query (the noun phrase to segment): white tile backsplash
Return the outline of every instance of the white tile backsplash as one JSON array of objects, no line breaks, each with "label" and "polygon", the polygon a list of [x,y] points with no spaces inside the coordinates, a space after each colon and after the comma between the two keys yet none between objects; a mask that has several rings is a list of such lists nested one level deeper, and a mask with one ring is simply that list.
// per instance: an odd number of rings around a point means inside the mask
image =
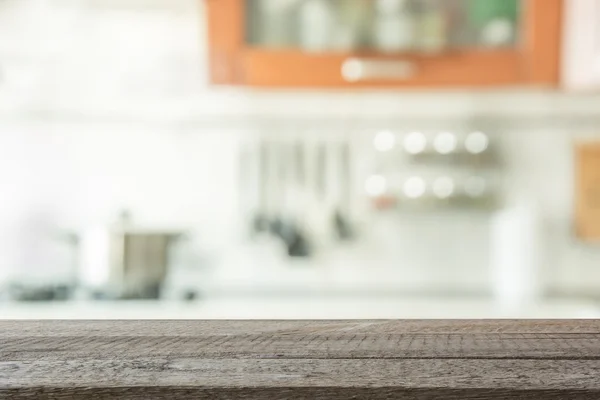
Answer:
[{"label": "white tile backsplash", "polygon": [[[48,221],[69,229],[110,222],[121,207],[132,209],[137,223],[149,226],[174,226],[194,230],[204,249],[236,251],[240,236],[240,227],[237,155],[238,140],[251,132],[226,129],[194,133],[188,128],[182,132],[173,127],[112,123],[96,124],[63,122],[0,123],[0,186],[2,194],[0,212],[2,274],[7,275],[22,263],[32,263],[31,259],[20,258],[34,238],[14,235],[31,219],[32,210],[38,210]],[[490,218],[454,215],[404,216],[382,217],[383,222],[374,223],[368,215],[359,216],[367,228],[362,233],[362,253],[352,257],[341,258],[329,267],[350,285],[351,276],[359,277],[354,282],[380,281],[399,289],[432,288],[454,290],[489,290],[494,278],[489,257],[490,243]],[[548,286],[565,291],[594,291],[600,288],[600,250],[579,242],[572,236],[573,172],[572,142],[579,137],[591,138],[593,134],[543,126],[523,128],[500,133],[506,182],[507,206],[526,203],[540,219],[540,273]],[[321,282],[324,275],[284,278],[285,269],[277,269],[282,281]],[[238,257],[232,273],[238,277],[245,261]],[[279,277],[267,274],[264,282],[277,285]],[[344,275],[341,264],[358,263],[358,267],[350,265]]]}]

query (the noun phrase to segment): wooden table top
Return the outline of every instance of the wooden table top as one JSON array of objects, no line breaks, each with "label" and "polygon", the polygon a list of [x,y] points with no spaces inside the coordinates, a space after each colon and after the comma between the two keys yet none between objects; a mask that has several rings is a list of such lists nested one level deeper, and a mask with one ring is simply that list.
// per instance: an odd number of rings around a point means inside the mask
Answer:
[{"label": "wooden table top", "polygon": [[547,321],[484,320],[314,321],[148,321],[0,321],[0,398],[17,399],[51,398],[56,399],[398,399],[596,399],[600,399],[600,321],[591,320]]}]

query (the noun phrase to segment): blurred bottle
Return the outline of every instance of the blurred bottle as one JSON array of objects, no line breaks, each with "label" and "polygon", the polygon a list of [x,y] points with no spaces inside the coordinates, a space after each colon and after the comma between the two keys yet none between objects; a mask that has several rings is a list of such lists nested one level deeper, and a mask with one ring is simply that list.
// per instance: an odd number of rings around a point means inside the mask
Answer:
[{"label": "blurred bottle", "polygon": [[468,4],[466,0],[446,0],[443,5],[446,16],[446,44],[453,47],[458,47],[468,45],[472,40],[473,34],[472,34],[468,19],[467,10]]},{"label": "blurred bottle", "polygon": [[335,13],[330,1],[326,0],[306,0],[303,4],[300,13],[300,41],[302,48],[308,51],[319,52],[325,51],[331,48],[333,42],[335,27]]},{"label": "blurred bottle", "polygon": [[447,19],[444,10],[440,1],[434,0],[422,0],[416,3],[419,16],[418,41],[418,46],[421,51],[428,52],[435,52],[443,49],[447,41]]},{"label": "blurred bottle", "polygon": [[409,7],[409,0],[377,0],[376,5],[375,38],[375,44],[378,49],[385,52],[396,52],[405,51],[413,48],[415,40],[415,22]]},{"label": "blurred bottle", "polygon": [[255,26],[257,31],[254,35],[258,34],[257,42],[261,45],[269,47],[286,47],[291,45],[293,33],[292,14],[296,0],[279,0],[275,1],[269,0],[262,0],[255,6],[256,10],[251,10],[251,14],[255,20],[251,26]]},{"label": "blurred bottle", "polygon": [[368,40],[370,27],[373,21],[373,13],[372,0],[354,0],[352,1],[340,1],[336,2],[337,24],[334,37],[333,46],[335,50],[344,51],[354,50],[363,46]]},{"label": "blurred bottle", "polygon": [[495,47],[508,45],[514,42],[516,34],[516,27],[519,11],[519,0],[469,0],[468,7],[468,13],[470,22],[476,32],[477,40],[480,44],[491,47]]}]

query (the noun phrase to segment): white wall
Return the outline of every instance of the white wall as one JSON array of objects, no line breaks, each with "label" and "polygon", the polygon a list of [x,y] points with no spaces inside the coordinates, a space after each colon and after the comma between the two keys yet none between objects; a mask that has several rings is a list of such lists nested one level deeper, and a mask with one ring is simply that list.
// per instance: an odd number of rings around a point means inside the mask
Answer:
[{"label": "white wall", "polygon": [[53,268],[63,271],[68,268],[68,246],[48,246],[42,226],[78,231],[94,225],[111,223],[122,208],[131,210],[136,223],[143,227],[192,230],[206,249],[214,250],[230,242],[237,211],[236,184],[236,135],[226,132],[188,134],[169,129],[143,128],[125,124],[37,123],[21,124],[0,124],[0,277],[15,273],[46,277],[56,274]]},{"label": "white wall", "polygon": [[584,243],[575,238],[574,221],[574,143],[583,140],[600,140],[600,131],[587,128],[578,128],[576,123],[572,128],[557,128],[550,125],[516,131],[507,136],[507,158],[513,196],[530,199],[538,205],[538,213],[542,217],[543,231],[542,239],[544,254],[542,267],[547,273],[547,285],[563,292],[597,294],[600,288],[600,246]]},{"label": "white wall", "polygon": [[[572,142],[578,136],[590,136],[576,125],[582,120],[599,117],[598,97],[576,97],[539,92],[468,93],[298,93],[289,91],[270,93],[204,90],[206,47],[201,33],[205,31],[197,1],[156,1],[169,9],[140,14],[133,1],[106,2],[57,0],[30,4],[57,4],[55,24],[38,25],[27,15],[28,24],[16,23],[15,14],[0,14],[0,55],[9,74],[0,91],[0,279],[28,267],[30,274],[52,276],[56,270],[44,266],[49,258],[63,270],[69,249],[48,249],[34,233],[39,224],[56,224],[71,229],[109,221],[121,207],[129,207],[140,224],[193,228],[208,247],[218,248],[232,242],[239,229],[237,215],[236,146],[239,138],[271,118],[333,122],[351,118],[359,125],[381,128],[391,120],[409,128],[415,119],[443,127],[447,121],[469,121],[475,116],[495,116],[512,127],[502,132],[509,204],[527,201],[541,217],[544,274],[548,285],[568,291],[600,290],[600,250],[579,242],[572,236],[573,180]],[[475,289],[490,284],[492,278],[488,262],[488,221],[446,221],[438,226],[397,219],[398,226],[374,228],[373,238],[395,235],[386,255],[390,270],[379,270],[378,279],[405,287],[428,285]],[[171,35],[156,42],[155,23]],[[142,44],[146,47],[132,60],[128,50]],[[138,33],[122,43],[113,39],[126,35],[129,29]],[[573,129],[566,123],[556,125],[554,117],[574,120]],[[373,270],[355,275],[356,282],[364,282]],[[521,120],[535,119],[519,128]],[[369,256],[361,260],[368,270]],[[394,279],[388,271],[397,271]]]}]

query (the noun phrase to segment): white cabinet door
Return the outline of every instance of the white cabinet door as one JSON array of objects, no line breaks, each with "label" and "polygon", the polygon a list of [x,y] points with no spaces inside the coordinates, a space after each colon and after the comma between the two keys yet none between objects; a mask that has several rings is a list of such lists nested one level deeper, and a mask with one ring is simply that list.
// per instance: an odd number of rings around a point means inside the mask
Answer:
[{"label": "white cabinet door", "polygon": [[600,90],[600,0],[565,0],[563,56],[563,84],[566,89],[573,90]]}]

